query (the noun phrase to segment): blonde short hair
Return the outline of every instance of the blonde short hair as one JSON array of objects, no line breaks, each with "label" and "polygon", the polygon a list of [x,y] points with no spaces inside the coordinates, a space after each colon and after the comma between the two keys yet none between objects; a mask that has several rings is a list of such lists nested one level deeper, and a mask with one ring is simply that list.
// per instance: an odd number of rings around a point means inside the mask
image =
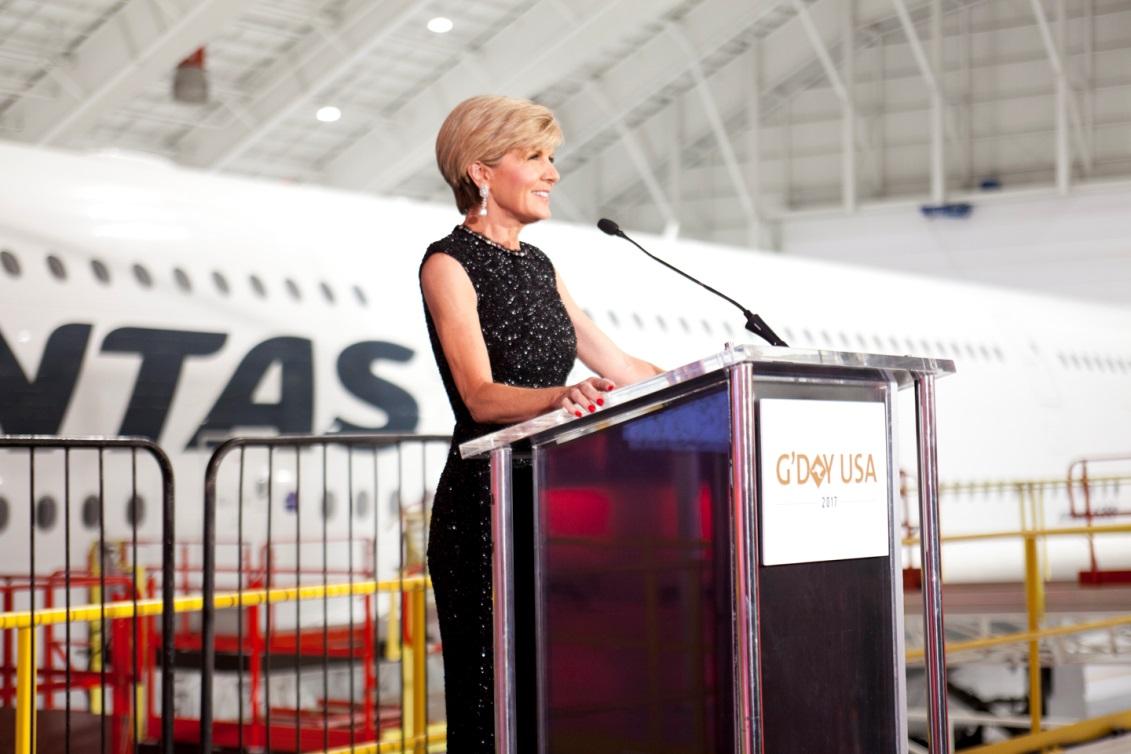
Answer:
[{"label": "blonde short hair", "polygon": [[480,201],[477,187],[468,175],[468,168],[477,161],[493,167],[510,151],[517,148],[553,151],[562,141],[561,129],[553,114],[548,108],[525,99],[483,95],[464,100],[451,111],[441,127],[436,139],[436,156],[439,169],[445,180],[452,189],[458,210],[465,214]]}]

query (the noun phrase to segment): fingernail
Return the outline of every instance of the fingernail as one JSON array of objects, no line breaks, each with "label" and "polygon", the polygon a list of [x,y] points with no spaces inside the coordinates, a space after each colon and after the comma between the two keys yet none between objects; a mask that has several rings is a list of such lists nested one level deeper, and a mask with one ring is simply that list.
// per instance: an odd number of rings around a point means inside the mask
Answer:
[{"label": "fingernail", "polygon": [[604,404],[604,400],[599,398],[595,400],[598,406],[603,406]]},{"label": "fingernail", "polygon": [[589,404],[588,409],[590,412],[595,412],[596,409],[594,405],[590,405]]},{"label": "fingernail", "polygon": [[580,411],[576,411],[574,412],[577,418],[581,418],[582,417],[582,413]]}]

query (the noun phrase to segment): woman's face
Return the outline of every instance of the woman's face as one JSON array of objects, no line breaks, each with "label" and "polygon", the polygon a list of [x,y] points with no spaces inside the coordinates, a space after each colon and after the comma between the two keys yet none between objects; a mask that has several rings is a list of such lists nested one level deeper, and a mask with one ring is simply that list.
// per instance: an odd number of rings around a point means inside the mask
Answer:
[{"label": "woman's face", "polygon": [[516,149],[508,152],[498,164],[491,168],[487,183],[490,187],[489,215],[494,211],[510,216],[523,225],[550,218],[550,192],[561,177],[553,163],[553,153],[542,149]]}]

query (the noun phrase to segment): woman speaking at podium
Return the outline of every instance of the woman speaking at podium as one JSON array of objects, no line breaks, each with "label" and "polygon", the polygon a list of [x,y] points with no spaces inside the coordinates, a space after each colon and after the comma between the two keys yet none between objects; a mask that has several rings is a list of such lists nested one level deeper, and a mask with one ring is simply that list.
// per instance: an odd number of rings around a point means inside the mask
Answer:
[{"label": "woman speaking at podium", "polygon": [[[552,161],[563,134],[550,110],[527,100],[496,96],[477,96],[456,105],[442,125],[436,141],[437,163],[465,219],[446,236],[428,247],[419,272],[431,345],[456,421],[451,449],[434,500],[428,556],[442,638],[447,716],[447,744],[450,754],[494,752],[493,683],[492,554],[488,463],[459,459],[459,443],[560,408],[577,418],[600,409],[605,392],[659,373],[658,367],[622,352],[575,303],[543,251],[518,239],[524,226],[550,217],[551,194],[560,177]],[[565,383],[577,357],[597,375],[570,386]],[[530,564],[517,563],[516,580],[532,576]],[[520,709],[519,719],[532,719],[533,712]],[[531,506],[515,505],[516,517],[527,511]],[[515,477],[516,493],[521,491],[523,475]]]}]

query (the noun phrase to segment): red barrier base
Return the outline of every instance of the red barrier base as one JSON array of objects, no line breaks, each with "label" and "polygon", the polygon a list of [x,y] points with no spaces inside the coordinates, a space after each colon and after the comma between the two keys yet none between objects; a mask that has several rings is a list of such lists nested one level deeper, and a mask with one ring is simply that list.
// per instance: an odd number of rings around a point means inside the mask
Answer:
[{"label": "red barrier base", "polygon": [[1131,584],[1131,570],[1090,570],[1079,572],[1078,577],[1079,583],[1084,586],[1125,585]]}]

